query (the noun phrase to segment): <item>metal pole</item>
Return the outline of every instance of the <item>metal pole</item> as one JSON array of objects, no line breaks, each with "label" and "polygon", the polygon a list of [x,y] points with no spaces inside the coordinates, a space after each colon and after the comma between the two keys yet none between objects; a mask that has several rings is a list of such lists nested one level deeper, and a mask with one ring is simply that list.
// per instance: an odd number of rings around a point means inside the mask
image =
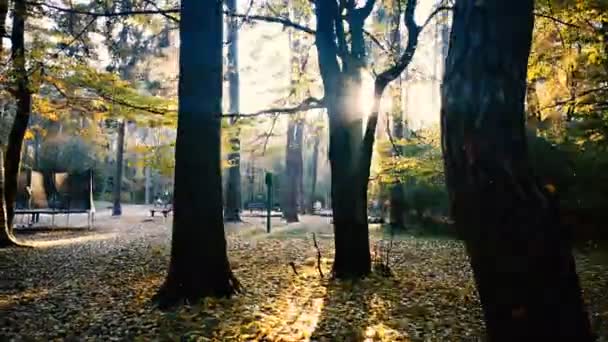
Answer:
[{"label": "metal pole", "polygon": [[267,233],[271,233],[271,222],[272,200],[272,173],[268,172],[266,174],[266,183],[265,181],[267,188],[267,220],[266,224],[267,228]]}]

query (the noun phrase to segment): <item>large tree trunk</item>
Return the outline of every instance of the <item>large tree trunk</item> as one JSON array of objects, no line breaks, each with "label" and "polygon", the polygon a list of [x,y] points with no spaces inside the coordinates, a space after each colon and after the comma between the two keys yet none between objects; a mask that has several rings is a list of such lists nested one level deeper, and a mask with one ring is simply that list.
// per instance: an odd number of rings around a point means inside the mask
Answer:
[{"label": "large tree trunk", "polygon": [[[9,227],[7,220],[6,214],[6,210],[4,196],[4,168],[3,163],[0,162],[0,248],[4,248],[18,245],[18,244],[13,235],[12,231]],[[0,148],[0,161],[4,160],[2,148]]]},{"label": "large tree trunk", "polygon": [[367,213],[367,185],[363,186],[363,182],[367,183],[367,179],[363,180],[358,164],[360,153],[362,125],[360,120],[346,124],[345,112],[335,111],[331,106],[328,110],[331,119],[330,122],[330,156],[331,178],[331,191],[335,240],[335,258],[333,268],[334,275],[338,278],[357,278],[367,275],[371,269],[371,258],[369,250],[369,243]]},{"label": "large tree trunk", "polygon": [[121,198],[122,186],[123,172],[124,150],[124,145],[126,125],[126,120],[124,119],[119,122],[118,133],[116,159],[116,167],[113,188],[113,203],[112,216],[122,216]]},{"label": "large tree trunk", "polygon": [[[336,278],[359,278],[369,274],[371,267],[367,218],[367,178],[360,170],[360,155],[362,143],[362,113],[357,101],[361,95],[361,71],[364,65],[365,49],[363,38],[363,25],[373,6],[373,1],[368,1],[364,9],[358,10],[350,9],[349,23],[352,45],[351,51],[347,52],[345,32],[338,3],[333,0],[317,2],[315,9],[317,20],[316,45],[319,58],[319,64],[325,92],[325,99],[329,116],[330,145],[329,154],[331,173],[331,191],[335,240],[335,254],[333,273]],[[338,54],[343,57],[342,66],[338,61]]]},{"label": "large tree trunk", "polygon": [[[232,118],[231,123],[234,127],[235,132],[232,132],[233,135],[230,140],[231,150],[229,154],[230,167],[228,171],[228,178],[226,190],[226,206],[224,214],[224,220],[233,222],[240,221],[241,197],[240,149],[240,131],[238,127],[236,118]],[[228,39],[229,43],[228,50],[228,77],[230,113],[239,113],[240,109],[240,83],[239,70],[238,47],[239,42],[238,27],[238,20],[234,17],[230,17],[228,24]],[[227,0],[227,7],[230,12],[237,12],[237,0]]]},{"label": "large tree trunk", "polygon": [[16,0],[14,3],[14,12],[13,19],[11,57],[16,86],[15,92],[17,105],[15,120],[9,135],[5,159],[4,158],[5,176],[5,187],[4,192],[7,216],[8,231],[12,230],[17,192],[18,180],[24,137],[28,126],[31,110],[31,94],[28,85],[29,82],[26,68],[25,53],[25,43],[24,38],[25,34],[26,4],[25,0]]},{"label": "large tree trunk", "polygon": [[443,83],[441,120],[446,176],[456,227],[463,238],[469,255],[485,316],[489,341],[591,341],[590,325],[584,307],[571,249],[570,234],[558,220],[557,200],[535,179],[528,163],[524,118],[524,103],[527,67],[533,28],[533,0],[511,2],[495,0],[456,0],[450,47]]},{"label": "large tree trunk", "polygon": [[192,303],[205,296],[229,296],[238,290],[238,283],[232,273],[227,256],[222,213],[221,151],[221,134],[222,74],[223,21],[222,1],[206,2],[198,0],[183,0],[181,5],[180,38],[180,65],[178,131],[176,149],[174,213],[171,258],[167,279],[157,298],[161,304],[167,305],[186,300]]}]

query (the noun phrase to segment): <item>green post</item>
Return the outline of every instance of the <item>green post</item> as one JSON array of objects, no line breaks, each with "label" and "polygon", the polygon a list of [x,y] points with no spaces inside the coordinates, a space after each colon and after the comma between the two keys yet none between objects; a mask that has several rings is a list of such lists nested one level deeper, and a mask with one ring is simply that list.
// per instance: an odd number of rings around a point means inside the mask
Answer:
[{"label": "green post", "polygon": [[271,222],[272,200],[272,174],[271,172],[267,172],[265,177],[265,181],[267,188],[267,233],[271,233]]}]

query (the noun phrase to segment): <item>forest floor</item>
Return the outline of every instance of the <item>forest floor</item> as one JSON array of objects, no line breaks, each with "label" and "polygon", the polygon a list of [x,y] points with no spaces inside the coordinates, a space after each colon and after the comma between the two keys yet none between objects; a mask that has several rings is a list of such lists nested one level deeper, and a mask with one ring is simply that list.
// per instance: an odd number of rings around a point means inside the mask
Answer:
[{"label": "forest floor", "polygon": [[[122,218],[112,218],[107,209],[99,210],[95,229],[30,229],[19,232],[19,238],[37,246],[31,249],[0,250],[0,340],[122,340],[319,341],[479,341],[484,331],[480,309],[469,266],[461,244],[455,240],[422,238],[404,235],[396,237],[390,254],[393,277],[374,275],[359,282],[337,282],[328,279],[333,253],[332,233],[328,218],[304,216],[301,223],[287,225],[274,218],[272,234],[265,234],[264,219],[248,216],[243,223],[226,225],[231,264],[245,291],[230,299],[210,299],[169,312],[158,311],[149,301],[165,277],[169,256],[171,219],[150,218],[146,207],[125,206]],[[602,337],[601,341],[608,341],[608,258],[602,253],[591,250],[577,255],[579,271],[595,329]],[[324,279],[320,277],[312,234],[316,236],[322,256]],[[378,227],[372,227],[372,247],[374,252],[385,236]],[[74,224],[82,224],[84,218],[71,218]]]}]

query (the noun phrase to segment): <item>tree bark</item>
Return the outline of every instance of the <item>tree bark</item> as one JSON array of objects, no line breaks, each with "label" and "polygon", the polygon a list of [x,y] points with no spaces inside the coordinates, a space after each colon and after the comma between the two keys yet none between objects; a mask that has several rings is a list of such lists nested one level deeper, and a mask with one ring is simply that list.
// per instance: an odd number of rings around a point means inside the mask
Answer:
[{"label": "tree bark", "polygon": [[314,211],[314,206],[316,199],[316,190],[318,171],[319,150],[320,140],[320,134],[319,130],[316,130],[313,137],[314,141],[313,146],[312,160],[311,171],[311,185],[310,196],[308,202],[308,211],[311,215]]},{"label": "tree bark", "polygon": [[151,180],[152,182],[151,175],[151,170],[150,166],[145,166],[144,172],[145,182],[145,192],[144,196],[145,198],[144,200],[145,204],[151,204],[152,197],[151,194]]},{"label": "tree bark", "polygon": [[[298,214],[303,212],[305,208],[303,196],[303,132],[305,124],[302,118],[297,115],[290,119],[288,126],[286,153],[286,172],[285,185],[282,192],[285,209],[284,216],[287,222],[299,222]],[[291,67],[290,69],[291,87],[290,100],[298,102],[302,100],[303,94],[301,80],[305,71],[304,68],[306,58],[303,43],[302,45],[301,33],[289,31],[289,46]],[[308,21],[308,16],[302,13],[288,1],[284,1],[287,11],[286,15],[294,21]]]},{"label": "tree bark", "polygon": [[[231,150],[229,154],[230,167],[228,171],[228,178],[226,190],[226,207],[224,213],[224,220],[230,222],[236,222],[240,221],[241,198],[241,181],[240,158],[240,130],[237,126],[237,118],[232,118],[231,123],[234,127],[235,132],[232,132],[233,135],[230,140]],[[228,50],[228,77],[230,113],[240,113],[240,80],[239,69],[238,46],[239,43],[238,22],[237,18],[231,17],[228,22],[228,39],[229,43]],[[227,0],[227,7],[229,12],[237,12],[237,0]]]},{"label": "tree bark", "polygon": [[118,129],[118,136],[116,158],[116,167],[113,188],[113,203],[112,216],[122,216],[121,198],[122,186],[123,172],[124,150],[125,138],[126,122],[126,118],[120,121]]},{"label": "tree bark", "polygon": [[[373,103],[372,110],[368,118],[364,136],[360,145],[361,149],[353,163],[356,163],[357,175],[353,183],[358,187],[357,196],[367,202],[367,189],[369,180],[371,163],[376,130],[379,114],[381,98],[386,88],[393,80],[397,79],[410,63],[416,50],[418,42],[418,38],[422,28],[417,25],[414,17],[417,1],[415,0],[408,0],[406,4],[404,19],[408,32],[408,42],[406,47],[396,64],[379,74],[376,78],[374,86]],[[335,205],[336,198],[333,195],[334,170],[332,166],[332,201]],[[367,234],[367,219],[365,216],[365,225],[366,237],[369,242]],[[330,113],[330,129],[332,115]],[[330,149],[330,154],[333,153]]]},{"label": "tree bark", "polygon": [[304,159],[303,161],[304,150],[303,146],[304,140],[304,131],[306,126],[304,120],[298,120],[296,127],[296,134],[295,139],[296,149],[295,153],[296,161],[296,193],[297,209],[299,214],[304,214],[305,210],[304,189],[303,183],[304,177]]},{"label": "tree bark", "polygon": [[[0,248],[5,248],[9,247],[20,246],[20,245],[16,240],[9,225],[7,220],[5,203],[4,196],[4,168],[3,163],[0,162]],[[2,148],[0,148],[0,161],[4,160]]]},{"label": "tree bark", "polygon": [[178,303],[183,300],[193,303],[200,298],[208,296],[230,296],[238,290],[239,285],[231,270],[227,256],[222,213],[221,144],[222,70],[223,24],[222,1],[183,0],[181,4],[180,39],[180,64],[178,130],[176,148],[173,234],[172,239],[171,260],[166,281],[156,298],[164,306]]},{"label": "tree bark", "polygon": [[302,162],[302,154],[301,143],[302,139],[301,128],[303,125],[298,122],[298,119],[290,119],[288,126],[286,152],[286,162],[285,185],[283,188],[283,218],[289,223],[298,222],[298,199],[301,188],[301,173],[299,169]]},{"label": "tree bark", "polygon": [[485,317],[488,341],[591,341],[590,324],[583,303],[571,248],[570,234],[559,221],[557,200],[535,179],[528,162],[524,113],[527,66],[533,27],[533,0],[510,2],[495,0],[478,1],[457,0],[445,74],[443,80],[441,120],[446,179],[456,226],[463,239],[470,258]]},{"label": "tree bark", "polygon": [[[335,254],[333,273],[336,278],[358,278],[366,276],[371,270],[367,216],[367,176],[360,172],[360,157],[362,138],[362,113],[356,101],[361,95],[361,71],[364,66],[365,48],[363,37],[363,23],[371,12],[374,1],[368,1],[364,8],[354,9],[355,3],[350,3],[348,20],[351,36],[351,48],[348,52],[340,6],[333,0],[318,2],[315,8],[317,20],[316,44],[329,118],[330,141],[329,154],[331,173],[331,191],[335,240]],[[342,66],[338,61],[338,55],[342,60]]]},{"label": "tree bark", "polygon": [[[7,33],[6,28],[6,19],[9,7],[9,1],[7,0],[0,0],[0,37],[4,37]],[[0,39],[0,58],[3,58],[3,39]]]},{"label": "tree bark", "polygon": [[31,110],[31,95],[26,67],[25,54],[25,22],[27,13],[25,0],[16,0],[14,3],[14,9],[12,35],[11,59],[13,63],[13,69],[16,87],[14,92],[17,104],[16,114],[12,128],[9,135],[5,159],[4,158],[5,178],[5,187],[4,191],[8,229],[12,231],[20,165],[21,161],[21,153],[25,134],[28,126]]}]

